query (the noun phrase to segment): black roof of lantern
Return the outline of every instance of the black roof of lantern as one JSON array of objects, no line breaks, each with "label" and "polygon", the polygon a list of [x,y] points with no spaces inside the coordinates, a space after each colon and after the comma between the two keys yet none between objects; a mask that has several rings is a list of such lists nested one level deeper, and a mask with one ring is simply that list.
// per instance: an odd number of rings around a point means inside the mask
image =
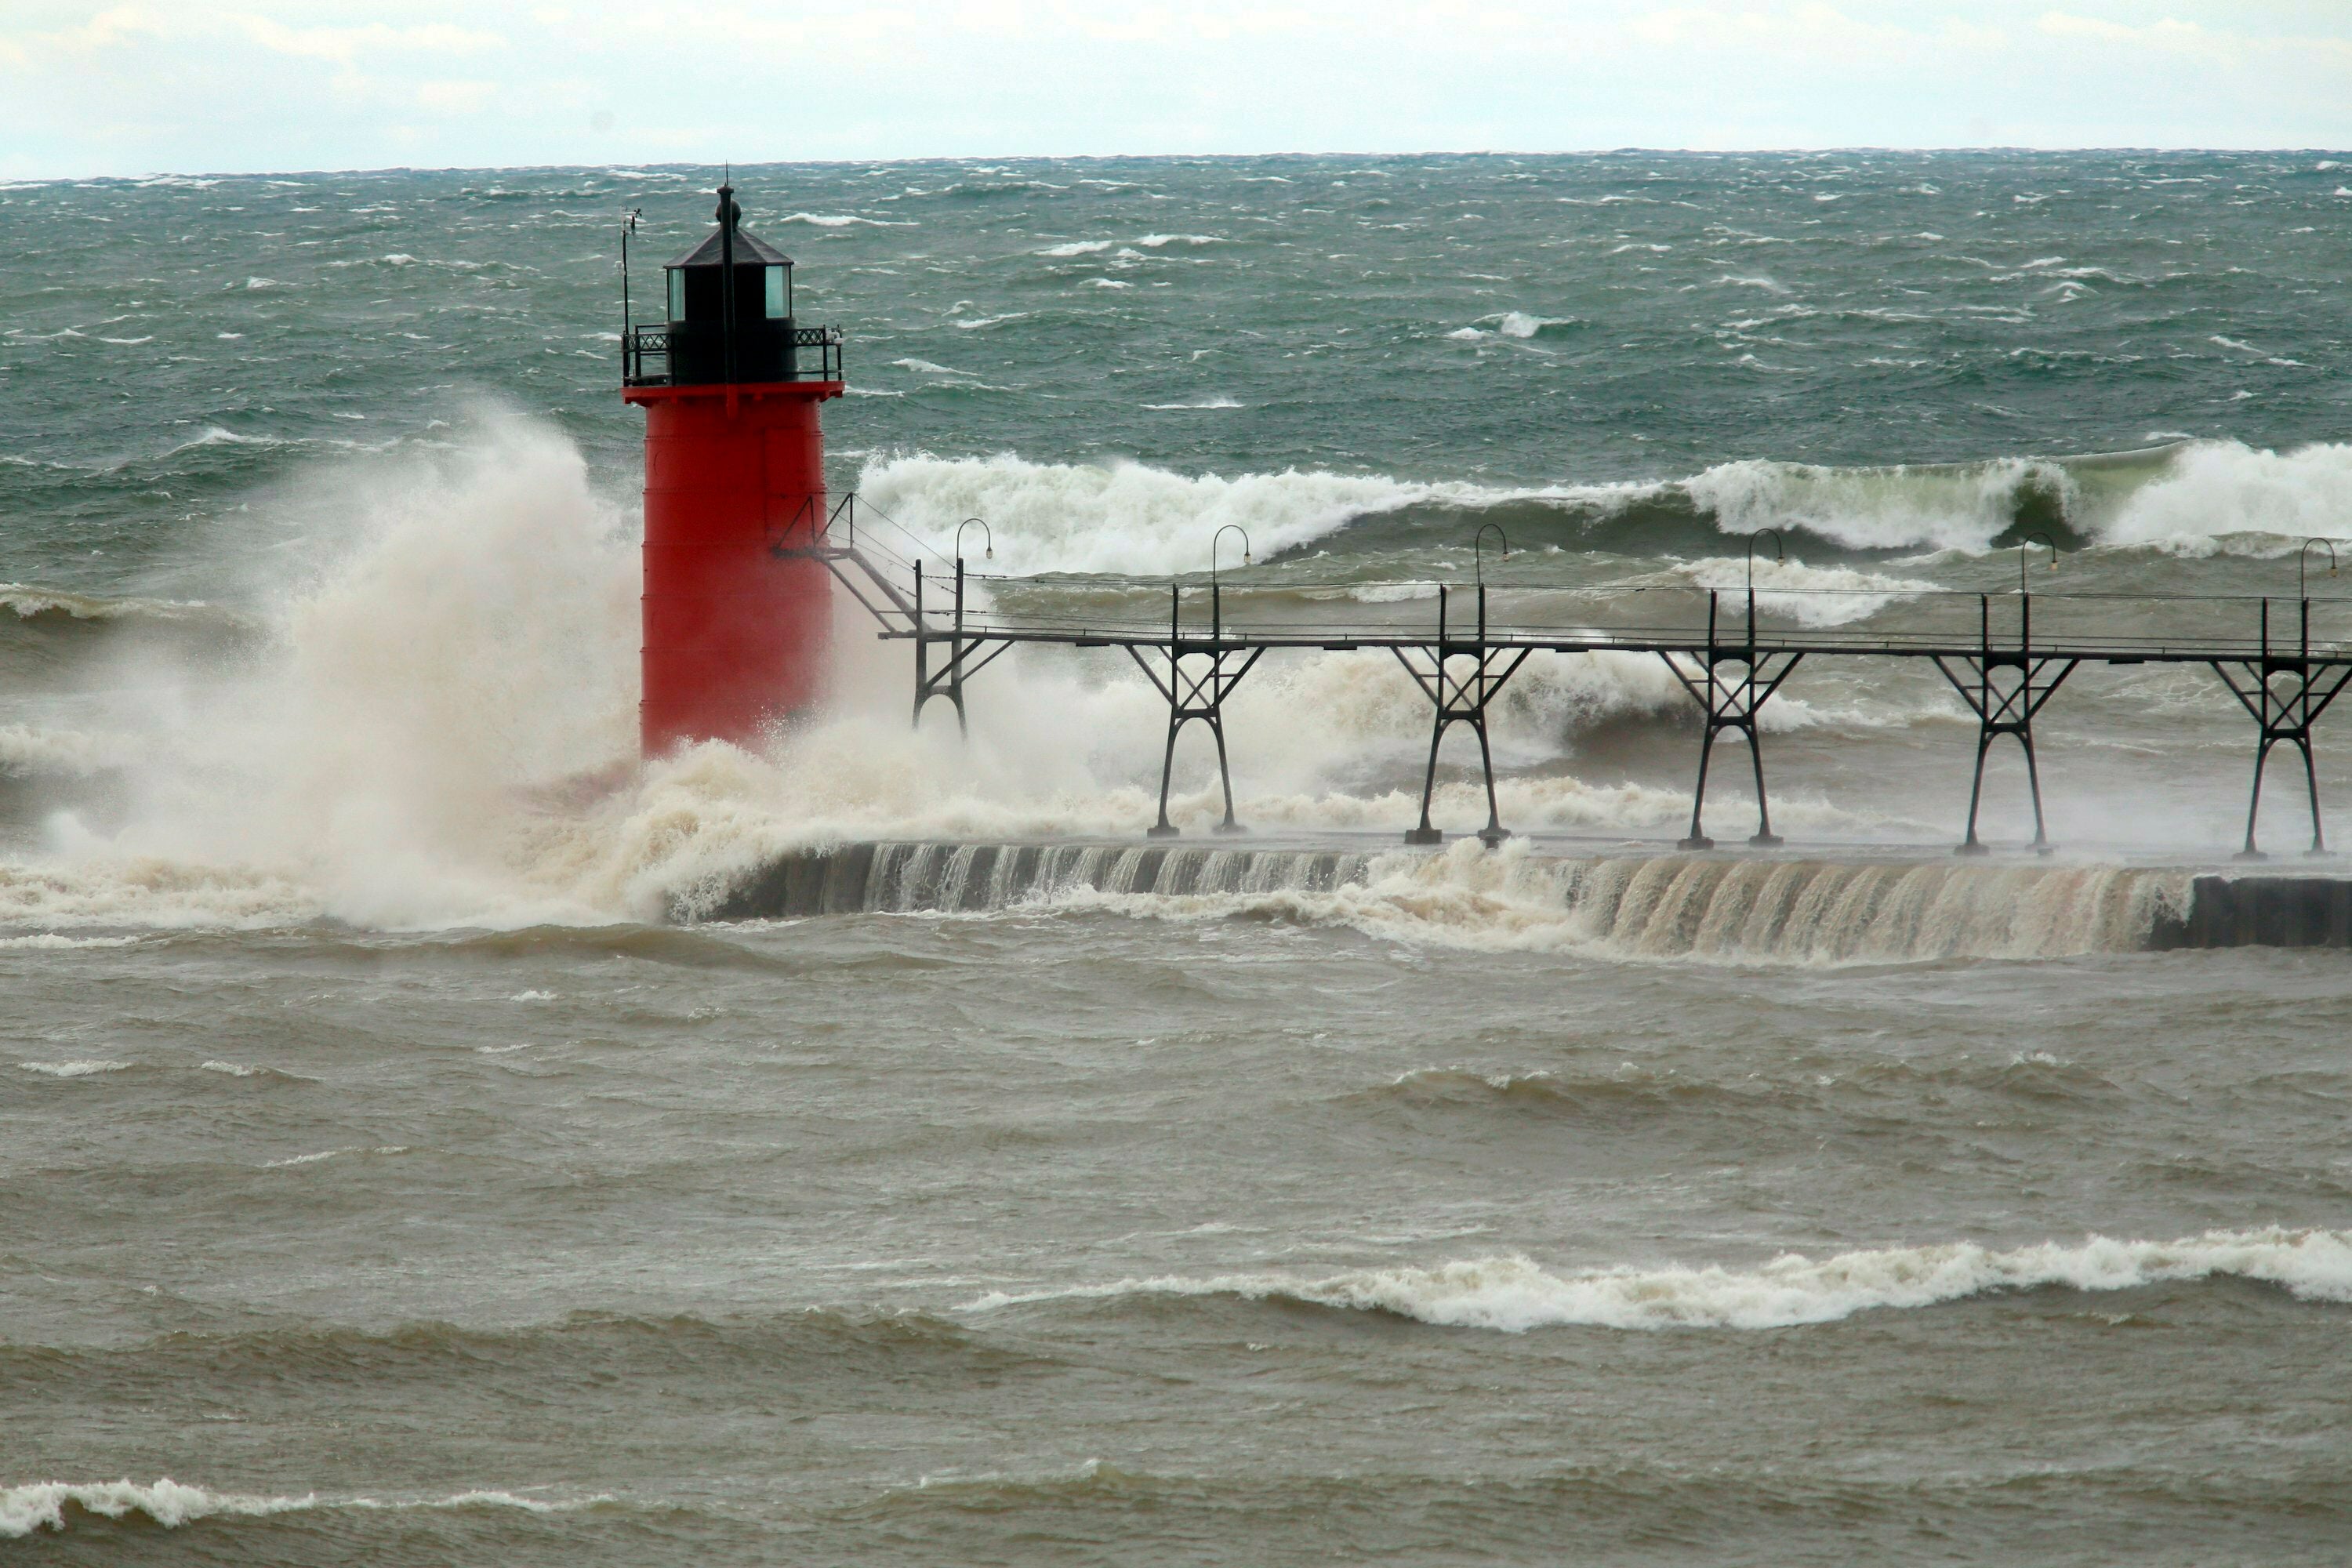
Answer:
[{"label": "black roof of lantern", "polygon": [[[623,342],[623,383],[629,387],[804,381],[842,382],[841,331],[837,327],[803,327],[793,320],[790,257],[741,228],[741,209],[729,183],[717,189],[716,226],[667,266],[668,318],[656,325],[628,322]],[[634,213],[623,228],[624,311],[627,313],[627,244],[636,220]],[[732,259],[732,276],[721,277]]]},{"label": "black roof of lantern", "polygon": [[[735,261],[738,266],[759,265],[793,265],[790,258],[740,226],[735,230]],[[722,265],[722,234],[715,228],[698,244],[666,266],[672,267],[717,267]]]}]

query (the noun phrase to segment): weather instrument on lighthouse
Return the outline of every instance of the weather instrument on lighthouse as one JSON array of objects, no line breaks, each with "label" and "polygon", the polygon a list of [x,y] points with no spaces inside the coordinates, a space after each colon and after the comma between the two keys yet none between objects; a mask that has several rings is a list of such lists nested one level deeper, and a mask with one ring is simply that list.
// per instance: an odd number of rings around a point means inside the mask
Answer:
[{"label": "weather instrument on lighthouse", "polygon": [[[828,519],[818,405],[844,394],[839,329],[796,325],[791,258],[744,229],[731,184],[719,186],[713,231],[665,268],[667,318],[660,325],[625,325],[623,399],[646,410],[640,745],[648,758],[699,740],[752,742],[768,725],[814,707],[822,693],[830,633],[832,574],[810,551],[822,543]],[[622,264],[627,311],[626,233]]]}]

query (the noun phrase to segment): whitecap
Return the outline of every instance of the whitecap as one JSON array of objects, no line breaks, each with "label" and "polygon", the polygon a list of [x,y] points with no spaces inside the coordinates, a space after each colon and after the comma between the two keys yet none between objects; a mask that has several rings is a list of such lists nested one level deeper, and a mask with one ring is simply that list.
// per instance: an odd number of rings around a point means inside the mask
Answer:
[{"label": "whitecap", "polygon": [[2054,1288],[2095,1293],[2215,1278],[2239,1278],[2276,1285],[2299,1300],[2352,1303],[2352,1237],[2341,1231],[2269,1229],[2218,1230],[2171,1242],[2089,1237],[2078,1244],[2047,1242],[2003,1251],[1968,1243],[1853,1250],[1817,1259],[1791,1252],[1756,1268],[1673,1267],[1557,1273],[1517,1253],[1420,1267],[1357,1269],[1316,1278],[1268,1273],[1135,1279],[1021,1294],[992,1292],[962,1309],[982,1311],[1041,1301],[1150,1296],[1223,1296],[1249,1300],[1291,1300],[1334,1308],[1383,1312],[1435,1325],[1516,1332],[1577,1324],[1624,1330],[1714,1329],[1764,1330],[1832,1322],[1873,1310],[1919,1310],[1997,1291]]},{"label": "whitecap", "polygon": [[855,215],[796,212],[786,216],[778,221],[801,224],[827,228],[840,228],[856,226],[918,226],[916,220],[878,220]]},{"label": "whitecap", "polygon": [[215,1491],[163,1478],[149,1485],[125,1479],[96,1483],[45,1482],[0,1489],[0,1539],[28,1537],[37,1531],[63,1531],[68,1528],[70,1508],[116,1521],[136,1512],[168,1530],[213,1517],[258,1517],[312,1510],[461,1510],[478,1507],[505,1507],[542,1515],[589,1508],[618,1501],[611,1493],[562,1500],[532,1498],[497,1489],[478,1489],[446,1496],[380,1499],[367,1496],[325,1498],[315,1492],[276,1496]]},{"label": "whitecap", "polygon": [[310,1153],[263,1162],[259,1168],[266,1169],[288,1168],[320,1163],[344,1155],[359,1153],[372,1153],[381,1155],[394,1155],[408,1152],[408,1145],[382,1145],[378,1146],[347,1146]]}]

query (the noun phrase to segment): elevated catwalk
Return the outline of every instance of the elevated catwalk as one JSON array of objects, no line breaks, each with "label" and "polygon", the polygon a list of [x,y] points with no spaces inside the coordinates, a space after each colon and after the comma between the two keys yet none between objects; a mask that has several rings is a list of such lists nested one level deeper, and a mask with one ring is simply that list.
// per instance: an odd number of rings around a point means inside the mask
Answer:
[{"label": "elevated catwalk", "polygon": [[[967,570],[960,536],[946,580],[922,559],[939,552],[870,507],[866,510],[915,547],[911,555],[858,525],[858,497],[850,494],[826,517],[810,545],[779,552],[824,562],[877,623],[879,637],[913,644],[915,721],[933,698],[946,698],[964,723],[966,682],[1014,646],[1121,649],[1142,670],[1169,707],[1156,837],[1175,837],[1167,806],[1176,741],[1186,724],[1205,724],[1215,742],[1225,809],[1219,831],[1236,832],[1224,706],[1265,653],[1288,650],[1385,653],[1397,659],[1432,705],[1433,729],[1419,821],[1402,836],[1412,846],[1443,841],[1429,815],[1441,750],[1450,728],[1465,725],[1475,738],[1490,816],[1476,837],[1493,846],[1511,837],[1499,816],[1488,724],[1496,698],[1534,652],[1655,656],[1699,707],[1703,722],[1690,824],[1682,849],[1715,847],[1703,825],[1712,748],[1727,730],[1747,742],[1759,814],[1750,847],[1775,848],[1759,724],[1762,710],[1802,660],[1864,658],[1929,661],[1969,708],[1979,732],[1961,856],[1989,853],[1978,832],[1986,763],[1996,740],[2014,739],[2026,761],[2037,852],[2049,854],[2034,739],[2035,718],[2082,664],[2203,666],[2255,725],[2252,785],[2241,861],[2263,860],[2256,834],[2266,763],[2280,746],[2301,759],[2310,813],[2309,854],[2326,854],[2313,729],[2352,677],[2352,599],[2311,597],[2302,560],[2294,600],[2214,595],[2036,595],[2029,591],[2025,546],[2020,546],[2017,592],[1906,594],[1901,616],[1871,626],[1771,624],[1759,618],[1751,541],[1745,587],[1636,587],[1624,591],[1523,584],[1491,592],[1484,578],[1485,526],[1472,585],[1431,584],[1434,615],[1405,605],[1352,605],[1344,622],[1301,615],[1291,594],[1314,584],[1287,576],[1265,594],[1224,587],[1213,545],[1207,583],[1088,578],[1062,588],[1031,580],[986,580]],[[1773,598],[1836,597],[1838,590],[1776,590]],[[1019,596],[1017,611],[981,602],[991,592]],[[1167,618],[1137,612],[1166,593]]]},{"label": "elevated catwalk", "polygon": [[[985,579],[929,545],[869,507],[865,529],[853,494],[795,555],[822,561],[875,619],[880,637],[913,645],[915,721],[940,697],[965,721],[965,683],[1014,646],[1118,649],[1140,668],[1169,708],[1158,819],[1138,842],[851,844],[789,855],[676,909],[686,919],[795,918],[858,912],[964,911],[1138,897],[1195,901],[1169,910],[1212,915],[1257,899],[1268,914],[1408,930],[1431,894],[1500,928],[1643,954],[1870,962],[2250,946],[2352,947],[2352,876],[2329,869],[2313,753],[2314,725],[2352,678],[2352,599],[2312,599],[2301,561],[2295,598],[2032,594],[2022,546],[2015,593],[1924,593],[1867,628],[1839,614],[1780,625],[1760,616],[1752,577],[1739,588],[1486,584],[1486,526],[1476,540],[1471,584],[1433,584],[1428,602],[1355,601],[1340,621],[1301,603],[1295,574],[1255,590],[1222,582],[1213,542],[1206,581]],[[2218,865],[2055,854],[2045,832],[2033,736],[2035,716],[2084,663],[2203,666],[2254,724],[2252,784],[2241,862],[2263,860],[2256,835],[2264,764],[2282,745],[2302,761],[2310,809],[2309,853],[2297,871],[2258,875]],[[1396,839],[1180,843],[1167,808],[1175,741],[1187,723],[1204,723],[1215,740],[1225,812],[1216,832],[1236,834],[1223,707],[1267,652],[1357,650],[1396,658],[1429,701],[1433,723],[1419,822]],[[1979,731],[1965,837],[1956,847],[1788,847],[1771,828],[1758,716],[1801,660],[1830,658],[1929,660],[1969,707]],[[1536,652],[1655,656],[1701,710],[1704,722],[1689,833],[1674,846],[1544,838],[1513,847],[1496,805],[1488,711],[1514,673]],[[1441,746],[1455,724],[1474,733],[1490,814],[1477,841],[1446,849],[1429,816]],[[1978,834],[1987,754],[2006,735],[2024,752],[2035,822],[2029,855],[1995,857]],[[1703,825],[1711,750],[1726,730],[1748,742],[1759,816],[1745,853],[1719,854]]]},{"label": "elevated catwalk", "polygon": [[1958,860],[1936,851],[1896,852],[1824,847],[1744,856],[1691,854],[1637,845],[1536,841],[1507,858],[1336,838],[1321,844],[1170,846],[1123,841],[852,843],[789,854],[672,910],[681,921],[789,919],[865,913],[961,912],[1062,904],[1088,894],[1197,900],[1203,914],[1260,900],[1276,908],[1294,900],[1310,919],[1319,902],[1428,884],[1510,903],[1521,918],[1555,909],[1567,934],[1642,953],[1907,959],[2268,946],[2352,948],[2352,873],[2260,874],[2151,862],[2047,860],[2021,857]]}]

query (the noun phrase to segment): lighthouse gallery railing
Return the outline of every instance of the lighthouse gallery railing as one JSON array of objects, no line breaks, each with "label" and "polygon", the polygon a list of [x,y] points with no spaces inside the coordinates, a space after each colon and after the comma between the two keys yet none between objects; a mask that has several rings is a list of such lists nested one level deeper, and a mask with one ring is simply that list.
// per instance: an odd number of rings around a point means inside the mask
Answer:
[{"label": "lighthouse gallery railing", "polygon": [[[623,339],[624,385],[654,386],[673,384],[672,363],[673,331],[667,324],[632,326]],[[790,337],[794,352],[815,350],[814,360],[799,359],[785,381],[844,381],[843,356],[844,331],[839,327],[794,327]]]}]

